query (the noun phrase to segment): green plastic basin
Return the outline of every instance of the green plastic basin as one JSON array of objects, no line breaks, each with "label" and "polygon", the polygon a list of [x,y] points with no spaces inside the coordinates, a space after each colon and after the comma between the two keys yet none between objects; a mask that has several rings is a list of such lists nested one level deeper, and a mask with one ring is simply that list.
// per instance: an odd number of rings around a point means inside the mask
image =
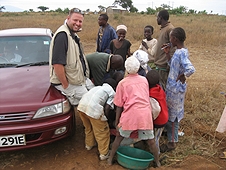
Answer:
[{"label": "green plastic basin", "polygon": [[154,160],[154,158],[152,154],[146,151],[140,149],[127,146],[120,146],[117,151],[117,160],[120,165],[126,168],[136,170],[140,170],[148,168],[150,162]]}]

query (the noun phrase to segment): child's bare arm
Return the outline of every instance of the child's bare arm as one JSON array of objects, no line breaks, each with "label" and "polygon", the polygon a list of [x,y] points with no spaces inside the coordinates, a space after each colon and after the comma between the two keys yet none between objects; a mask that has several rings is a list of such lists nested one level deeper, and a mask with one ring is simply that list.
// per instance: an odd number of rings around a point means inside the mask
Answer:
[{"label": "child's bare arm", "polygon": [[115,126],[116,128],[118,126],[120,117],[121,117],[121,114],[123,110],[123,107],[118,107],[117,105],[116,109],[116,113]]},{"label": "child's bare arm", "polygon": [[108,119],[109,119],[110,105],[109,104],[105,104],[104,111],[104,113],[107,118]]},{"label": "child's bare arm", "polygon": [[127,54],[128,56],[126,57],[130,57],[132,54],[130,50],[130,47],[127,52]]},{"label": "child's bare arm", "polygon": [[165,50],[164,51],[169,62],[169,60],[170,60],[172,56],[170,56],[170,50],[171,46],[170,43],[166,43],[168,44],[164,44],[161,46],[161,50]]}]

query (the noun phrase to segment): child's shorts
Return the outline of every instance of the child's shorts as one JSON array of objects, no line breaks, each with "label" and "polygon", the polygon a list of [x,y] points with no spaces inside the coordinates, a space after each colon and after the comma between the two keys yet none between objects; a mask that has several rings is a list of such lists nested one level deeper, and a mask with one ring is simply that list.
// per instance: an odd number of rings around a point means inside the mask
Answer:
[{"label": "child's shorts", "polygon": [[[143,140],[154,139],[154,131],[152,130],[138,130],[138,139]],[[135,130],[122,130],[121,126],[119,129],[119,132],[122,137],[129,138],[131,133]]]}]

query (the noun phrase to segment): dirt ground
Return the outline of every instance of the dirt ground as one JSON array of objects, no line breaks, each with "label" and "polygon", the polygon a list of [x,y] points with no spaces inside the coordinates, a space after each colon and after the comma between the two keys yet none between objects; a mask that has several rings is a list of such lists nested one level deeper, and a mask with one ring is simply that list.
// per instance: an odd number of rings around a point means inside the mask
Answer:
[{"label": "dirt ground", "polygon": [[[79,117],[77,117],[77,127],[75,136],[71,138],[67,138],[44,146],[19,151],[3,152],[0,153],[0,169],[3,170],[102,170],[106,169],[111,170],[123,170],[125,169],[116,162],[111,166],[107,165],[107,161],[99,161],[97,148],[87,151],[84,146],[84,129],[81,121]],[[220,159],[216,156],[213,160],[209,160],[203,157],[198,156],[194,155],[193,156],[189,156],[182,161],[172,158],[168,155],[166,159],[170,159],[173,163],[169,165],[164,165],[158,170],[169,170],[173,169],[182,170],[213,170],[226,169],[226,159]],[[150,166],[149,170],[156,169]],[[165,155],[161,155],[162,158]]]},{"label": "dirt ground", "polygon": [[[84,143],[84,129],[81,120],[77,115],[77,120],[76,133],[74,137],[64,139],[44,146],[18,151],[4,152],[0,152],[0,169],[3,170],[102,170],[106,169],[111,170],[121,170],[125,169],[116,162],[111,166],[107,165],[107,161],[99,161],[97,148],[94,148],[88,152],[85,148]],[[193,76],[193,81],[199,81],[197,75],[209,72],[213,75],[217,75],[219,79],[221,79],[223,83],[223,90],[225,90],[226,82],[225,74],[226,72],[225,68],[226,50],[220,51],[210,50],[212,51],[202,50],[198,50],[195,48],[190,48],[191,54],[191,58],[196,68],[196,75]],[[160,157],[166,156],[167,164],[163,161],[162,166],[159,170],[169,170],[173,169],[180,170],[221,170],[226,169],[226,159],[221,159],[216,156],[210,157],[191,155],[185,158],[181,159],[179,154],[176,158],[169,153],[165,154],[161,154]],[[223,70],[224,74],[218,74],[218,71],[214,69],[207,69],[212,66],[217,65],[219,69]],[[222,143],[226,152],[226,142],[224,136]],[[215,55],[217,55],[223,60],[213,60]],[[205,128],[203,130],[199,128],[199,133],[206,133]],[[189,135],[189,131],[185,131],[185,135]],[[206,77],[204,76],[202,81],[206,80]],[[148,169],[154,169],[152,166]]]}]

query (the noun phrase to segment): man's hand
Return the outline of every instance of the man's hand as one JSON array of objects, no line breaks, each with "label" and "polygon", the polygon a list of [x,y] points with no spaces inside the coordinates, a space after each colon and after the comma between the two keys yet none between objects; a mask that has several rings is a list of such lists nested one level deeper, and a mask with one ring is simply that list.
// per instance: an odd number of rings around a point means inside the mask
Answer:
[{"label": "man's hand", "polygon": [[185,75],[184,74],[180,74],[180,76],[179,74],[176,81],[180,80],[182,83],[183,85],[185,83],[186,79]]},{"label": "man's hand", "polygon": [[58,78],[61,83],[61,84],[65,90],[67,88],[69,84],[66,77],[65,72],[64,66],[61,64],[55,64],[53,65],[54,69],[54,70]]}]

